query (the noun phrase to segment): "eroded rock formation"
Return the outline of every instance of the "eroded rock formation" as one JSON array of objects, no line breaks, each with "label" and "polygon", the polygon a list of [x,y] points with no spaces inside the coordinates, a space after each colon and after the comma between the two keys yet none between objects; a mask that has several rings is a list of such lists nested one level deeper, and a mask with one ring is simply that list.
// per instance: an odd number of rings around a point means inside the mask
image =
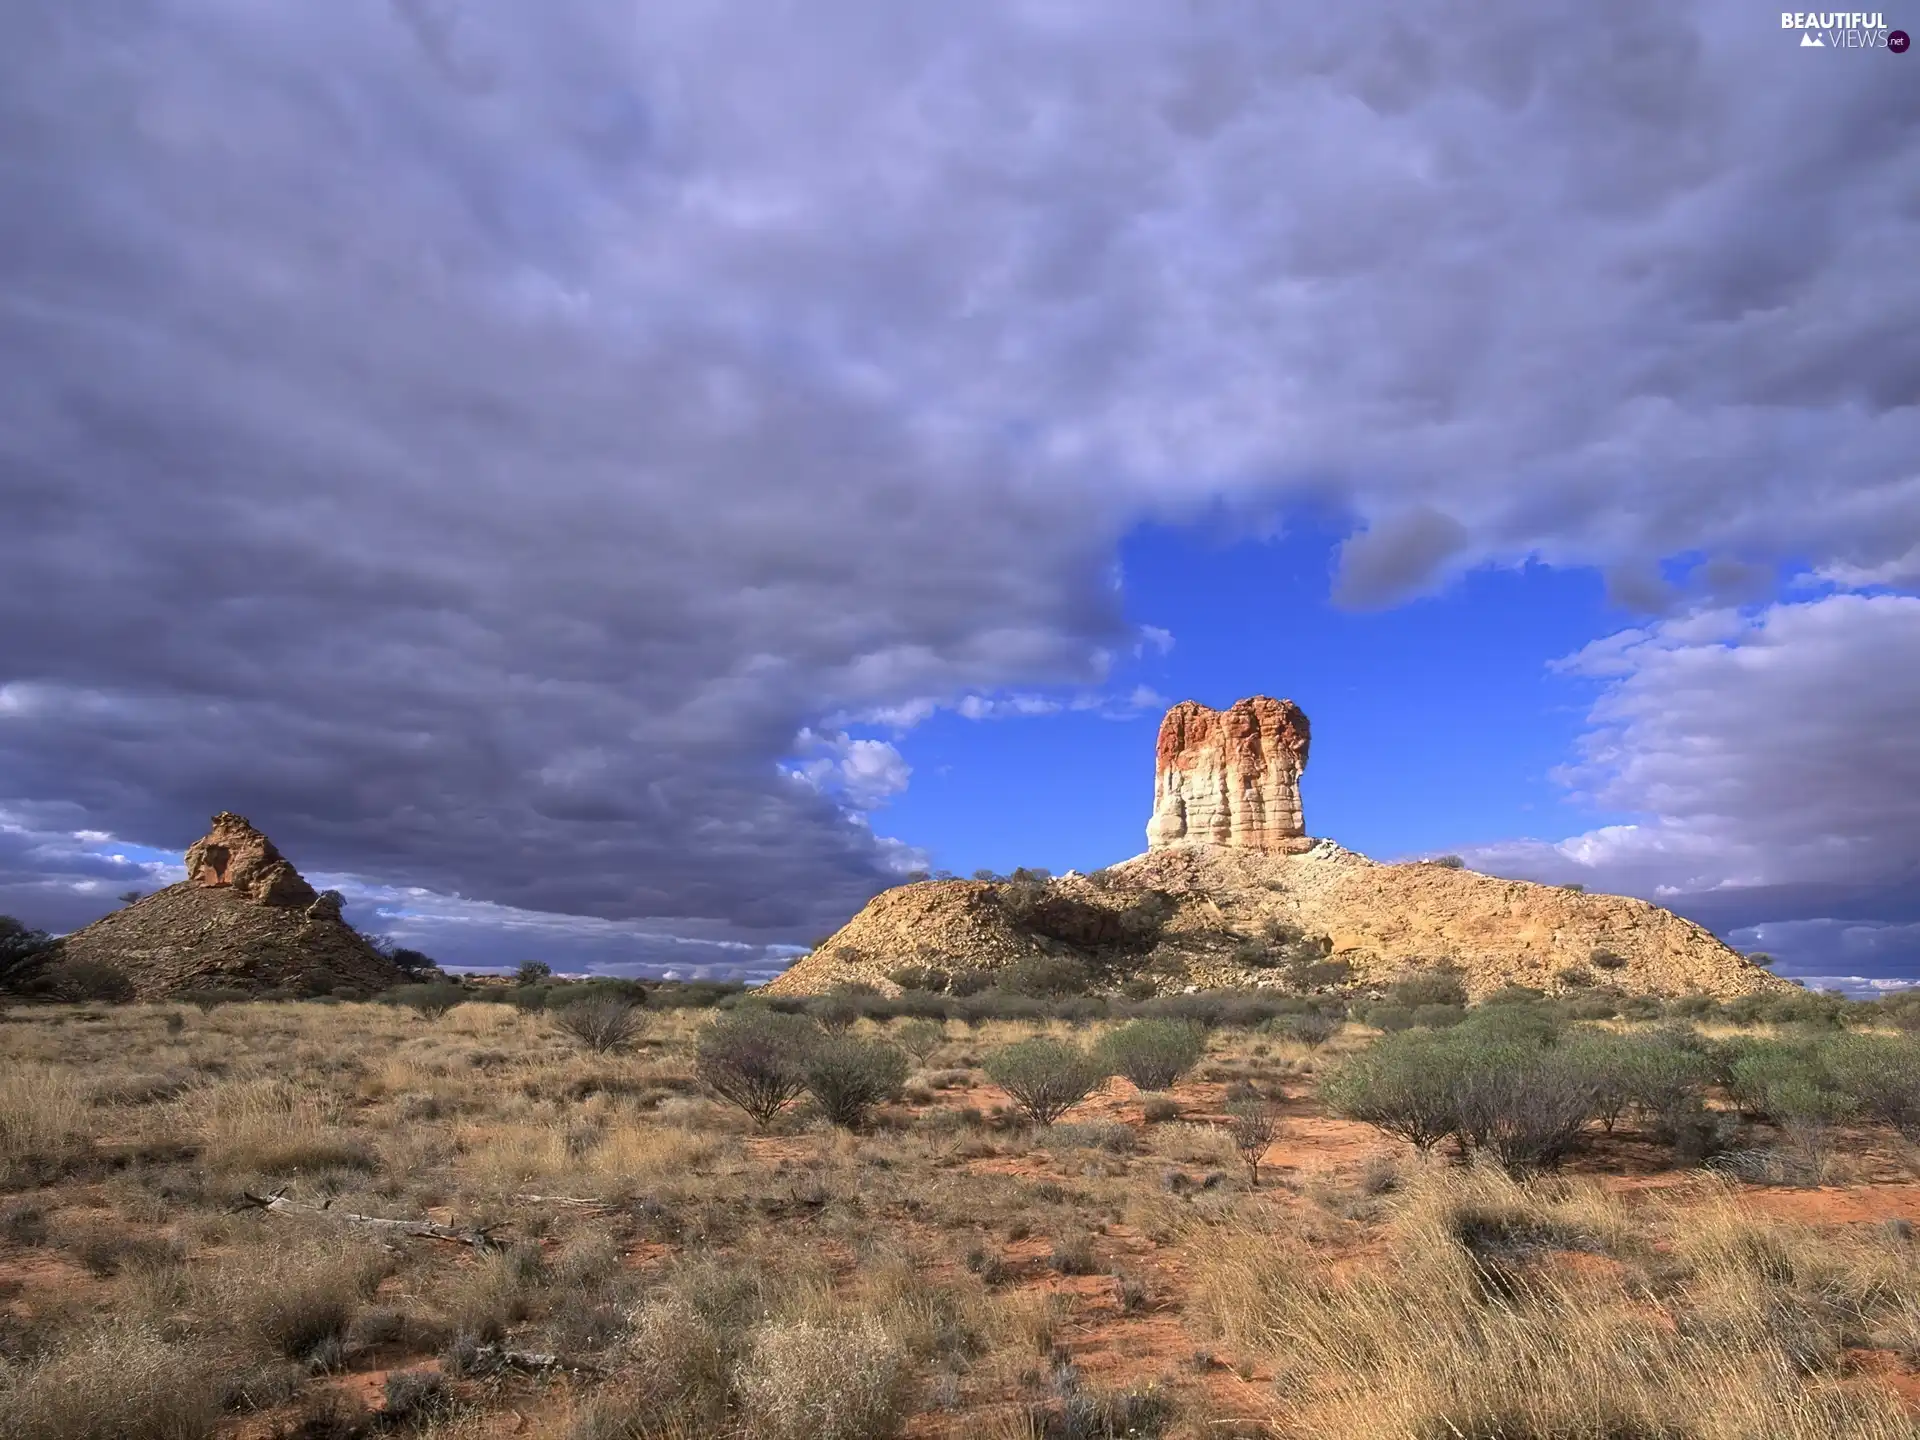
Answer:
[{"label": "eroded rock formation", "polygon": [[1475,999],[1517,983],[1547,992],[1739,995],[1788,992],[1789,983],[1748,962],[1700,926],[1643,900],[1508,879],[1433,863],[1384,864],[1305,834],[1298,785],[1310,748],[1307,718],[1291,701],[1254,696],[1220,712],[1189,701],[1171,708],[1160,727],[1149,852],[1088,875],[1071,874],[1046,882],[925,881],[889,889],[767,987],[774,994],[819,994],[850,983],[899,988],[909,962],[921,977],[940,970],[954,986],[1036,960],[1078,961],[1095,991],[1138,994],[1233,988],[1376,994],[1406,971],[1444,964],[1457,969]]},{"label": "eroded rock formation", "polygon": [[1312,845],[1306,836],[1298,781],[1307,763],[1310,735],[1307,717],[1292,701],[1256,696],[1219,711],[1189,700],[1173,706],[1162,720],[1157,747],[1154,808],[1146,831],[1150,851],[1182,844],[1208,844],[1273,854],[1302,853]]},{"label": "eroded rock formation", "polygon": [[189,883],[205,887],[230,887],[259,904],[304,908],[313,904],[318,894],[279,853],[271,840],[241,815],[223,811],[212,818],[210,833],[189,847],[184,857]]},{"label": "eroded rock formation", "polygon": [[187,850],[187,878],[104,917],[63,940],[61,964],[90,963],[121,972],[140,999],[158,999],[190,989],[290,990],[299,993],[375,993],[408,977],[343,920],[338,895],[316,892],[264,834],[239,815],[224,812],[214,817],[209,833]]}]

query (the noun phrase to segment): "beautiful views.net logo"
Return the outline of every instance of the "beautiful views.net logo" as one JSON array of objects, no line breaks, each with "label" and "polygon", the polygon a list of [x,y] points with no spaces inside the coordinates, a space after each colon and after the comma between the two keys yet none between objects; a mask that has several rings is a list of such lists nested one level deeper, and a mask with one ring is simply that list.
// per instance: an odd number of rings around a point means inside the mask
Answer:
[{"label": "beautiful views.net logo", "polygon": [[1800,48],[1855,49],[1883,48],[1902,54],[1910,44],[1906,31],[1889,29],[1881,12],[1782,12],[1781,29],[1802,31]]}]

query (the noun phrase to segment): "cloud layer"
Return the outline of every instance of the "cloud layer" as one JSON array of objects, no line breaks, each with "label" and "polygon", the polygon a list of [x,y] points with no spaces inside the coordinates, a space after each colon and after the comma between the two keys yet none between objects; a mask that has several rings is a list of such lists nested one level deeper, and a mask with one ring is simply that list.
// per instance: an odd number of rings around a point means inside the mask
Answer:
[{"label": "cloud layer", "polygon": [[1562,777],[1596,806],[1641,817],[1555,843],[1517,842],[1472,852],[1481,868],[1654,896],[1718,929],[1739,931],[1741,943],[1808,963],[1872,963],[1883,973],[1920,973],[1920,929],[1908,922],[1920,920],[1920,747],[1913,742],[1920,715],[1920,597],[1834,594],[1745,612],[1709,610],[1627,631],[1591,644],[1561,667],[1603,684],[1581,760]]},{"label": "cloud layer", "polygon": [[[1608,567],[1620,594],[1663,605],[1662,557],[1698,553],[1700,593],[1732,593],[1784,563],[1854,583],[1909,584],[1920,517],[1919,90],[1887,55],[1799,53],[1748,6],[1359,5],[1282,20],[1260,8],[1036,3],[937,9],[826,3],[792,11],[559,0],[530,10],[419,0],[284,9],[160,0],[141,8],[32,7],[0,54],[0,531],[0,798],[36,834],[88,829],[177,848],[220,806],[249,811],[309,866],[531,911],[805,934],[847,913],[902,860],[863,817],[905,774],[828,719],[1100,683],[1134,635],[1109,571],[1114,539],[1143,515],[1177,519],[1222,497],[1334,504],[1356,517],[1336,591],[1349,604],[1388,605],[1471,565],[1527,557]],[[1647,752],[1617,783],[1684,816],[1739,780],[1663,773],[1662,732],[1635,697],[1687,689],[1683,643],[1652,632],[1604,721]],[[1746,874],[1825,853],[1799,794],[1739,854]]]}]

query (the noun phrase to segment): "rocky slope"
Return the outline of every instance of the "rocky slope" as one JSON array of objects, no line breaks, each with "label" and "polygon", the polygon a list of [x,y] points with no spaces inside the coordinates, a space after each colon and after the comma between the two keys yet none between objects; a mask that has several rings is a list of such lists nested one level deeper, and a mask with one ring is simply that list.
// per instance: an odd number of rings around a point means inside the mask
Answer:
[{"label": "rocky slope", "polygon": [[[963,881],[918,883],[887,891],[769,986],[774,993],[816,993],[856,980],[894,990],[888,972],[909,964],[992,970],[1037,954],[1085,959],[1103,987],[1146,976],[1163,992],[1195,987],[1326,988],[1341,981],[1309,966],[1331,960],[1346,968],[1344,983],[1375,989],[1409,970],[1445,963],[1459,968],[1474,997],[1516,983],[1556,992],[1602,983],[1631,993],[1735,995],[1789,989],[1788,983],[1751,964],[1701,927],[1645,901],[1510,880],[1426,863],[1388,866],[1322,840],[1302,855],[1270,855],[1214,845],[1155,850],[1092,876],[1067,876],[1043,886]],[[1143,944],[1115,940],[1129,917],[1158,909],[1157,922]]]},{"label": "rocky slope", "polygon": [[406,980],[406,975],[341,919],[337,896],[317,893],[263,835],[240,816],[224,812],[214,818],[210,832],[187,851],[188,878],[110,914],[65,938],[51,974],[78,963],[105,965],[126,975],[139,999],[159,999],[185,989],[209,988],[379,991]]}]

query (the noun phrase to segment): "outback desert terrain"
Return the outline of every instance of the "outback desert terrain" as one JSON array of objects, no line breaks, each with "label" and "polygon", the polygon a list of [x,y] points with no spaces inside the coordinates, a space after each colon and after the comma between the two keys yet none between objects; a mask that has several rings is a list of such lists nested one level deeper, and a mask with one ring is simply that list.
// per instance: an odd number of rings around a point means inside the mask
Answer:
[{"label": "outback desert terrain", "polygon": [[[332,1437],[1052,1436],[1890,1437],[1920,1435],[1920,1180],[1906,1100],[1920,1067],[1903,1008],[1816,997],[1682,1000],[1633,1020],[1517,992],[1462,1009],[1445,972],[1411,978],[1379,1008],[1391,1034],[1319,1006],[1263,1011],[1246,997],[1190,995],[1127,1010],[1122,1003],[840,992],[810,1001],[618,990],[596,985],[417,987],[388,1004],[326,1001],[15,1005],[0,1021],[0,1434],[46,1440]],[[814,1065],[758,1125],[731,1082],[803,1035]],[[1465,1074],[1523,1076],[1525,1095],[1469,1094],[1444,1076]],[[1086,1090],[1049,1125],[1031,1119],[994,1074],[1041,1107]],[[1527,1109],[1571,1075],[1575,1114]]]}]

